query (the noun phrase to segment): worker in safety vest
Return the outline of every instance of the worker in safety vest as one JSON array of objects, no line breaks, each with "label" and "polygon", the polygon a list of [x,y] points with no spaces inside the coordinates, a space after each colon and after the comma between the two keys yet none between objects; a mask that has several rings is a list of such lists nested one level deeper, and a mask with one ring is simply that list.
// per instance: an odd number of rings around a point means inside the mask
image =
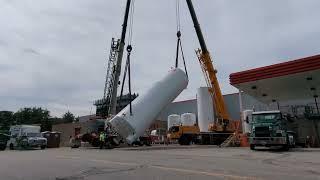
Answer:
[{"label": "worker in safety vest", "polygon": [[100,149],[102,149],[104,147],[106,134],[105,133],[103,130],[102,133],[101,131],[99,137],[100,145]]}]

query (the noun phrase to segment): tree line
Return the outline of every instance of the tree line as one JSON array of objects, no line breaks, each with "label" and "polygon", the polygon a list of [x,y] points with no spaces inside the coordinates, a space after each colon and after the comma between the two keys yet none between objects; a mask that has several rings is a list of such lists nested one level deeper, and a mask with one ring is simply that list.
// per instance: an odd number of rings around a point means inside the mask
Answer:
[{"label": "tree line", "polygon": [[62,118],[55,117],[51,117],[50,115],[50,111],[46,109],[42,109],[41,107],[26,107],[21,109],[16,112],[8,111],[0,111],[0,131],[4,132],[8,132],[10,127],[10,126],[15,125],[25,124],[27,125],[36,124],[41,126],[41,131],[51,131],[52,129],[52,125],[54,124],[65,123],[69,123],[77,121],[79,121],[79,118],[77,118],[70,112],[69,111],[65,113],[62,117]]}]

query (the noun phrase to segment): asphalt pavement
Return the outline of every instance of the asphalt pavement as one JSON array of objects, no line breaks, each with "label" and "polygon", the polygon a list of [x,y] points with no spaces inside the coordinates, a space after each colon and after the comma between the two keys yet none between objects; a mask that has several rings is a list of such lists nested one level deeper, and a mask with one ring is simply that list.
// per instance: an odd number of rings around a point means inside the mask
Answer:
[{"label": "asphalt pavement", "polygon": [[40,150],[14,151],[4,151],[0,152],[0,179],[7,180],[92,180],[105,180],[109,179],[120,180],[147,180],[151,179],[160,180],[164,179],[173,180],[231,179],[288,179],[292,180],[297,179],[320,179],[320,149],[295,149],[288,152],[264,150],[256,151],[252,151],[247,148],[221,148],[214,146],[179,146],[175,145],[167,146],[159,145],[151,147],[121,148],[109,150],[105,149],[83,148],[77,149],[65,148]]}]

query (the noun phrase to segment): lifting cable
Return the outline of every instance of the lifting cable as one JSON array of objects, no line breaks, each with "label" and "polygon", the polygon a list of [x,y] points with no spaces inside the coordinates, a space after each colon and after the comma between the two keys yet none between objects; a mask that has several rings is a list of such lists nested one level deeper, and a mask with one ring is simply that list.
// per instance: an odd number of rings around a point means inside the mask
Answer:
[{"label": "lifting cable", "polygon": [[181,54],[184,66],[185,72],[188,79],[188,74],[186,65],[184,53],[181,40],[181,28],[180,11],[180,0],[176,0],[176,20],[177,34],[176,32],[177,38],[176,51],[175,68],[178,68],[179,64],[179,53],[181,50]]},{"label": "lifting cable", "polygon": [[133,115],[132,110],[132,101],[131,84],[131,67],[130,62],[132,49],[132,44],[133,28],[134,6],[135,0],[132,0],[132,3],[130,7],[130,14],[129,31],[127,43],[128,44],[126,49],[127,51],[127,57],[124,72],[122,84],[121,89],[120,97],[120,101],[122,100],[124,87],[126,76],[128,72],[128,80],[129,98],[130,113],[131,117]]}]

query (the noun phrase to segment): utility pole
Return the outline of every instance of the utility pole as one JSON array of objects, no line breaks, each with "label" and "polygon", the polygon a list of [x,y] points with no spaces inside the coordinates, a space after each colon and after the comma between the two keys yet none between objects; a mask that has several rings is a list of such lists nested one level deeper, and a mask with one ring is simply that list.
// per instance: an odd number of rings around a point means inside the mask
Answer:
[{"label": "utility pole", "polygon": [[116,70],[114,80],[114,84],[112,92],[111,103],[111,109],[110,113],[113,115],[116,115],[117,97],[117,92],[118,84],[121,72],[121,67],[124,49],[125,43],[125,39],[127,28],[128,18],[130,9],[131,1],[132,0],[127,0],[124,18],[124,21],[122,27],[122,32],[121,36],[119,49],[116,66]]}]

